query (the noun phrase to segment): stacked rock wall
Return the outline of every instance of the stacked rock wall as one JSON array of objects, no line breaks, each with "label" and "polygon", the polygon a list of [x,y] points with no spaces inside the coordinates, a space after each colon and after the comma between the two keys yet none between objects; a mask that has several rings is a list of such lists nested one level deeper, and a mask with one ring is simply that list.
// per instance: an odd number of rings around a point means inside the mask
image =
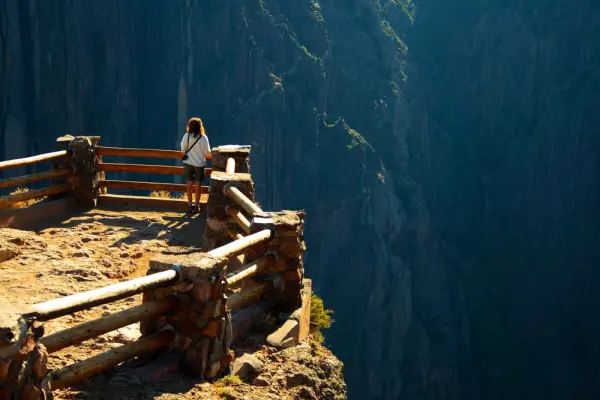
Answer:
[{"label": "stacked rock wall", "polygon": [[187,255],[163,255],[152,260],[148,274],[164,271],[175,267],[181,269],[182,281],[170,287],[145,293],[144,302],[155,300],[163,300],[170,296],[176,296],[179,300],[179,306],[175,312],[165,316],[144,320],[141,325],[142,335],[149,335],[159,330],[168,324],[173,327],[176,333],[173,349],[181,354],[184,367],[196,376],[206,379],[213,379],[228,366],[233,359],[230,349],[232,338],[231,316],[226,307],[226,282],[223,276],[226,270],[227,258],[214,258],[205,252]]},{"label": "stacked rock wall", "polygon": [[33,328],[33,319],[28,317],[27,313],[16,309],[11,304],[0,304],[0,399],[23,400],[36,400],[44,398],[43,385],[43,379],[47,372],[47,353],[43,345],[37,343],[37,339],[44,333],[42,328],[37,329]]}]

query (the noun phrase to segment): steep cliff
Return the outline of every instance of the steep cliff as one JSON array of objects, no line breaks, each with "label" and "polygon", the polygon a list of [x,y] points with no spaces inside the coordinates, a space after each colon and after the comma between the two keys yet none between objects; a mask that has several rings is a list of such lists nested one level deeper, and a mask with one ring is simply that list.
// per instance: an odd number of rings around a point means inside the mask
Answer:
[{"label": "steep cliff", "polygon": [[490,2],[462,1],[452,2],[435,1],[419,7],[419,14],[408,39],[414,68],[408,71],[413,122],[411,133],[412,169],[415,179],[426,188],[427,204],[440,235],[458,251],[447,260],[466,289],[473,352],[477,367],[476,374],[482,398],[597,398],[600,387],[595,377],[600,321],[593,311],[598,305],[596,293],[600,280],[600,255],[597,244],[600,232],[595,222],[599,215],[600,161],[600,119],[597,111],[600,76],[600,3],[590,1]]},{"label": "steep cliff", "polygon": [[597,303],[591,294],[599,280],[598,228],[588,223],[598,216],[598,114],[594,112],[599,81],[598,8],[591,0],[578,0],[570,5],[550,0],[524,6],[521,2],[366,0],[228,1],[200,0],[90,2],[29,0],[0,0],[0,108],[0,152],[5,158],[48,150],[54,137],[67,133],[101,135],[103,144],[145,147],[175,147],[189,115],[203,116],[212,144],[245,143],[253,145],[252,166],[260,202],[266,209],[307,208],[307,272],[328,306],[336,310],[336,322],[326,339],[344,363],[351,398],[455,399],[460,398],[584,397],[599,391],[591,377],[600,322],[585,311]]}]

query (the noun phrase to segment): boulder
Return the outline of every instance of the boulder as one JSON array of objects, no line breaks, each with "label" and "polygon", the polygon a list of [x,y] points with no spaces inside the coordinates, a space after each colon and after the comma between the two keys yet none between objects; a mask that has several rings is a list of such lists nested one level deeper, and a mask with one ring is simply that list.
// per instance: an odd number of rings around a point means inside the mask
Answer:
[{"label": "boulder", "polygon": [[232,375],[236,375],[237,376],[244,381],[249,382],[263,370],[264,366],[263,362],[256,357],[250,354],[246,354],[236,359],[232,364],[231,371]]}]

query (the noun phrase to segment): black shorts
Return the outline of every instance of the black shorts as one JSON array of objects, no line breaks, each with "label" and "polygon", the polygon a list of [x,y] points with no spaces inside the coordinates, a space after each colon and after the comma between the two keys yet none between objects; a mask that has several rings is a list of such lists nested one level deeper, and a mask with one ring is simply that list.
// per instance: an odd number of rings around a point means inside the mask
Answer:
[{"label": "black shorts", "polygon": [[205,167],[196,167],[185,163],[183,164],[184,168],[184,174],[187,182],[194,181],[201,182],[204,178],[205,171]]}]

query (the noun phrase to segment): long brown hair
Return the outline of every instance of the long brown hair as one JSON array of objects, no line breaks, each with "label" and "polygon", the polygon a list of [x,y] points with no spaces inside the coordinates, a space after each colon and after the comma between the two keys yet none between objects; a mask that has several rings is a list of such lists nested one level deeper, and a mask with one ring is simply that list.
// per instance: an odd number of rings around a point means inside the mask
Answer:
[{"label": "long brown hair", "polygon": [[188,122],[187,129],[187,133],[194,137],[196,137],[201,134],[201,135],[205,135],[205,129],[203,123],[201,119],[197,117],[192,117]]}]

